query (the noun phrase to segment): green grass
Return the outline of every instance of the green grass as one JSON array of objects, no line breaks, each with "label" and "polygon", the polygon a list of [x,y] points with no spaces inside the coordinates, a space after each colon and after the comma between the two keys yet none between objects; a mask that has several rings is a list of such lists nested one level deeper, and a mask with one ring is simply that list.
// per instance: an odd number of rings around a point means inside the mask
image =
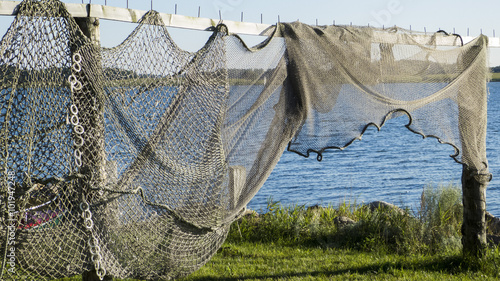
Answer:
[{"label": "green grass", "polygon": [[459,252],[440,255],[403,255],[383,253],[377,251],[371,252],[333,248],[324,249],[319,247],[315,248],[300,246],[287,246],[271,243],[257,243],[244,242],[240,243],[226,243],[214,258],[198,271],[183,280],[497,280],[499,274],[491,271],[484,272],[477,268],[472,268],[463,261]]}]

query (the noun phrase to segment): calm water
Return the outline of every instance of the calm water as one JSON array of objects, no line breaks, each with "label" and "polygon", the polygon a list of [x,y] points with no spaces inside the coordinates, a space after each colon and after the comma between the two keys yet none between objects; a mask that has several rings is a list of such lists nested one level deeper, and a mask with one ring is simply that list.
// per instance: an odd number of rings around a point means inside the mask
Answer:
[{"label": "calm water", "polygon": [[[286,205],[292,204],[309,205],[337,205],[344,201],[360,203],[380,200],[417,210],[423,187],[427,185],[450,184],[460,185],[462,167],[449,157],[454,151],[451,146],[440,144],[433,138],[423,139],[407,130],[404,126],[408,120],[403,118],[398,118],[389,121],[379,133],[375,128],[369,129],[365,134],[362,141],[357,141],[343,151],[330,151],[324,154],[322,162],[318,162],[315,156],[306,159],[294,153],[285,151],[280,161],[265,184],[249,204],[248,208],[265,211],[269,197]],[[500,83],[489,83],[487,154],[493,179],[489,184],[487,191],[487,211],[496,216],[500,216],[500,127]]]}]

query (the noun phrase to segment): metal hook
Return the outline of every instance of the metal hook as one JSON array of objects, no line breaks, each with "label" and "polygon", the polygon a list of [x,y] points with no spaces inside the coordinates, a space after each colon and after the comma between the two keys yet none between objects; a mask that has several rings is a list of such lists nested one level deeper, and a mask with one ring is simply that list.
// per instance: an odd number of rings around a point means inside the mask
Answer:
[{"label": "metal hook", "polygon": [[175,4],[175,14],[177,14],[177,4]]},{"label": "metal hook", "polygon": [[261,25],[263,22],[263,14],[261,12]]},{"label": "metal hook", "polygon": [[280,16],[278,14],[278,23],[280,23]]},{"label": "metal hook", "polygon": [[241,15],[241,22],[243,22],[243,15],[244,15],[242,10]]},{"label": "metal hook", "polygon": [[153,0],[151,0],[151,10],[153,10]]},{"label": "metal hook", "polygon": [[220,21],[222,21],[221,10],[219,10],[219,17]]},{"label": "metal hook", "polygon": [[198,9],[198,19],[200,17],[201,13],[201,6],[199,6]]}]

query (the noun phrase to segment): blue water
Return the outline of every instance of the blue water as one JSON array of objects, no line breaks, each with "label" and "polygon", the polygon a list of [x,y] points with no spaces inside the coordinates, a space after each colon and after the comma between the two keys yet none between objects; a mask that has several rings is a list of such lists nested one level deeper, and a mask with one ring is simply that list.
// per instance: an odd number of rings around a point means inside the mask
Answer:
[{"label": "blue water", "polygon": [[[358,204],[379,200],[388,202],[417,211],[422,191],[425,185],[435,186],[452,184],[461,186],[462,166],[454,161],[449,155],[455,153],[450,145],[440,144],[433,138],[423,138],[407,130],[404,126],[408,120],[404,118],[396,118],[387,122],[380,132],[371,127],[364,135],[362,141],[357,141],[343,151],[334,150],[324,153],[322,162],[318,162],[315,157],[305,158],[294,153],[285,151],[266,183],[248,205],[251,210],[265,211],[269,197],[286,205],[296,204],[303,205],[337,205],[345,201]],[[493,177],[487,188],[487,211],[496,216],[500,216],[500,132],[500,83],[488,83],[489,92],[488,105],[487,155],[489,162],[489,167]]]}]

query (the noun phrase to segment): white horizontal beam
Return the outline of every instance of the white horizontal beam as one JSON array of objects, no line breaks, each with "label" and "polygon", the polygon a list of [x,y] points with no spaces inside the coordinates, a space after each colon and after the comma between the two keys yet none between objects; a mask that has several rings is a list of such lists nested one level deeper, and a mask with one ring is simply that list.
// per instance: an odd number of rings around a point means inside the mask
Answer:
[{"label": "white horizontal beam", "polygon": [[0,1],[0,14],[3,15],[15,15],[16,8],[17,6],[20,2],[18,1]]},{"label": "white horizontal beam", "polygon": [[[65,3],[68,11],[74,17],[95,17],[101,19],[137,23],[147,12],[147,11],[93,4],[83,4]],[[169,27],[181,28],[199,30],[209,30],[220,22],[219,20],[197,17],[192,17],[172,14],[160,13],[165,25]],[[223,22],[231,33],[255,35],[270,35],[274,29],[273,25],[245,22],[240,22],[225,20]],[[381,33],[376,33],[375,38],[377,42],[386,43],[393,43],[404,42],[403,38],[401,34]],[[19,1],[0,1],[0,15],[14,15],[18,12],[16,8],[21,2]],[[437,45],[442,46],[450,46],[459,44],[457,36],[446,36],[443,34],[439,34],[435,37]],[[431,35],[414,35],[411,37],[421,44],[428,44]],[[500,38],[496,37],[489,37],[489,47],[500,47]],[[464,44],[473,40],[475,37],[462,37]]]}]

